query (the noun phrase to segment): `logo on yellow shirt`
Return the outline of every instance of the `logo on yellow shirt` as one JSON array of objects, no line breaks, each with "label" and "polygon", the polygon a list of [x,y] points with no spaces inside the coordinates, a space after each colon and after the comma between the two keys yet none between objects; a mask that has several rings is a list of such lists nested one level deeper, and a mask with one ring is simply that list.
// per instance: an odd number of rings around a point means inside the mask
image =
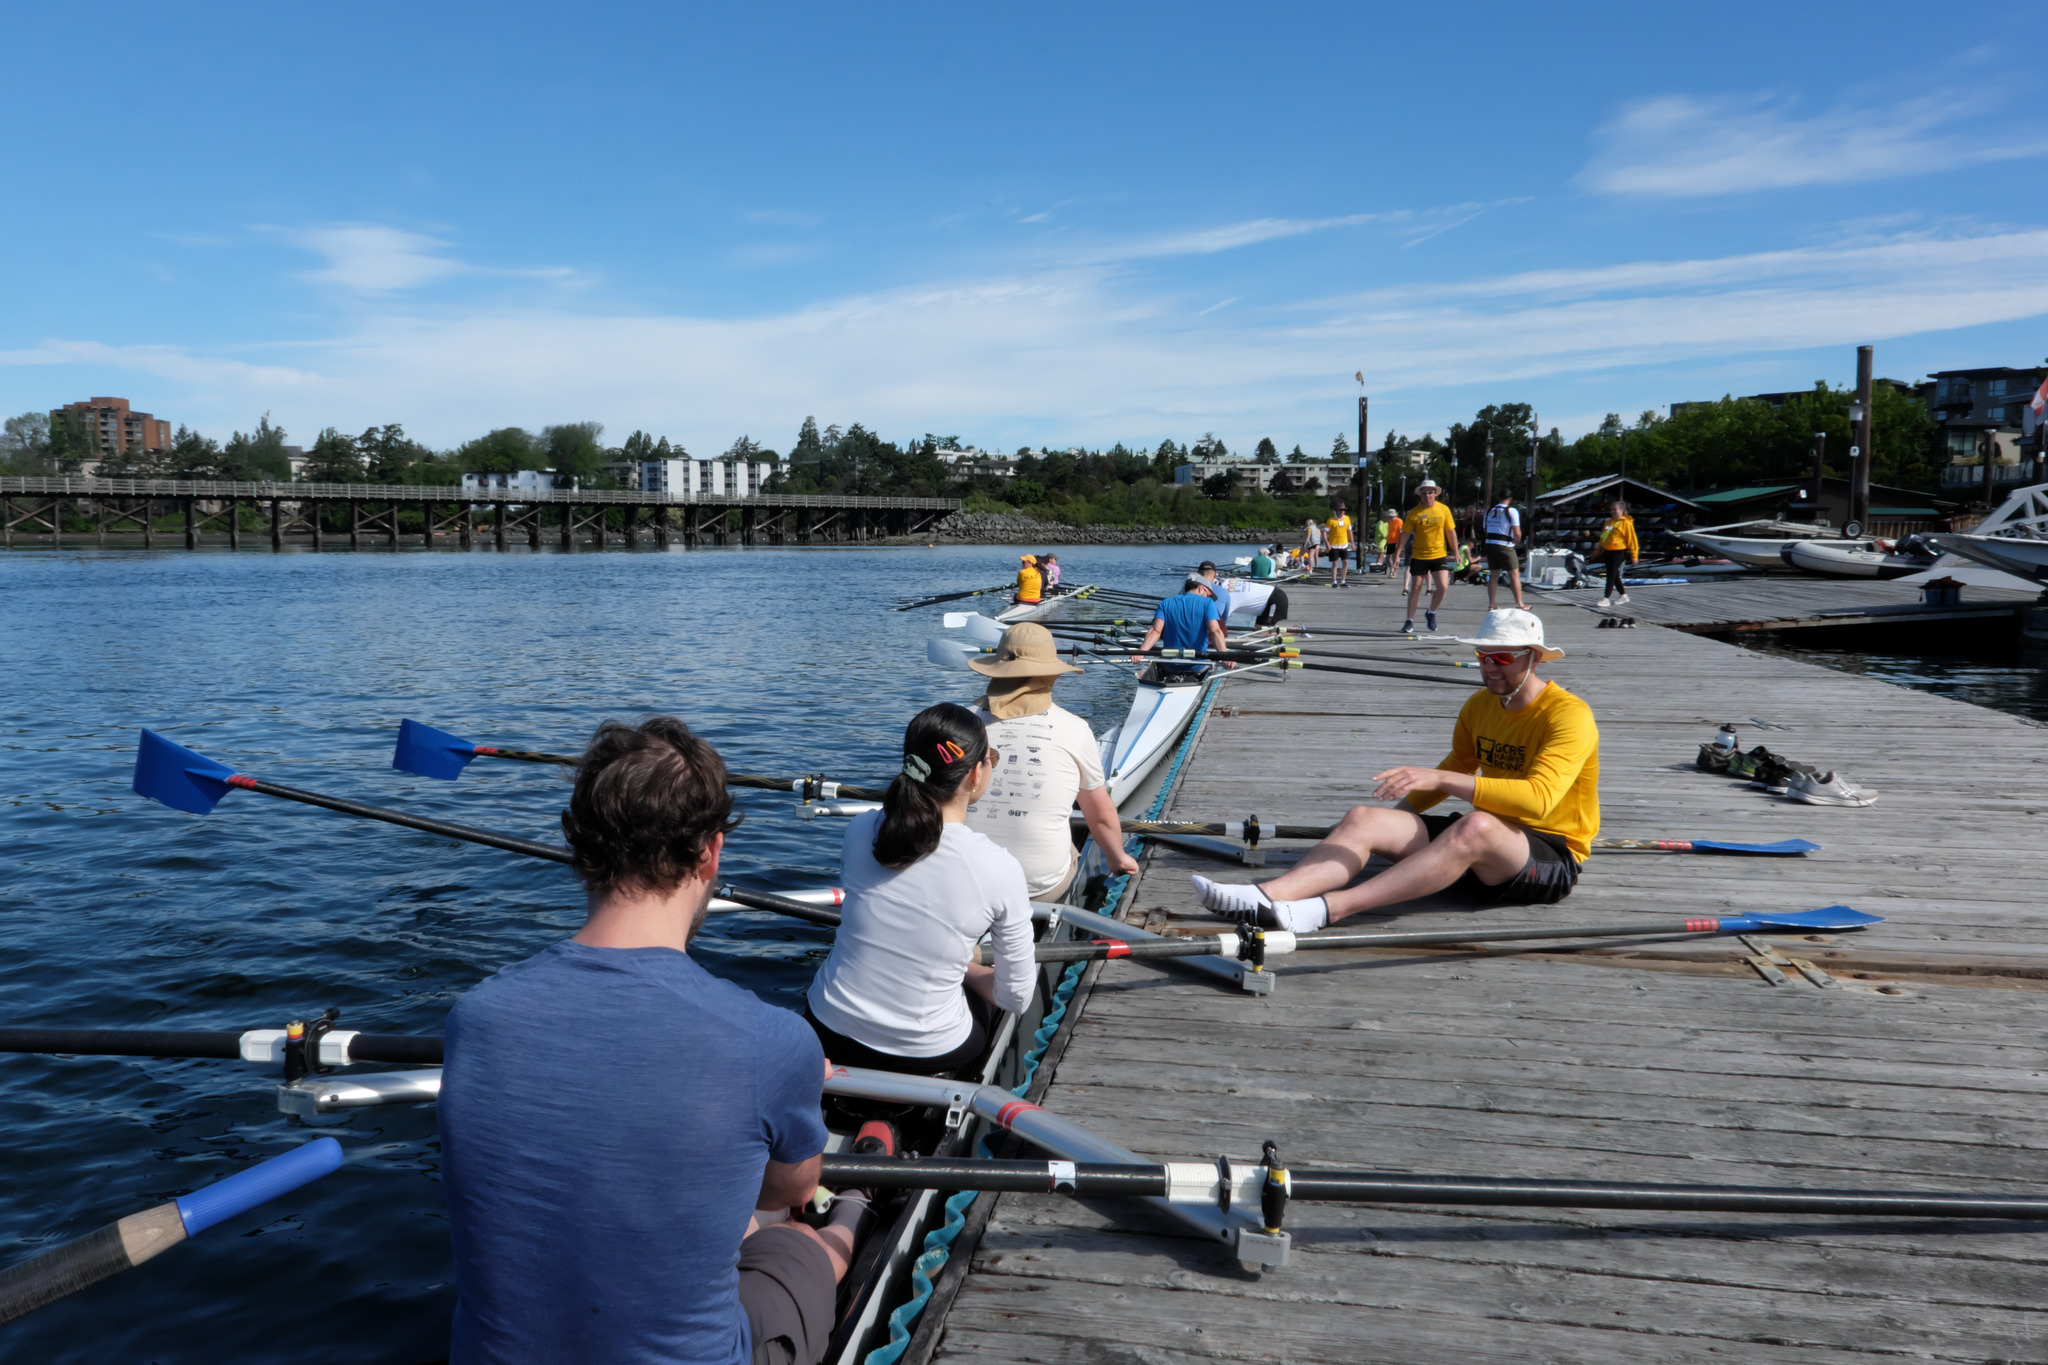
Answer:
[{"label": "logo on yellow shirt", "polygon": [[1519,772],[1524,769],[1527,757],[1527,745],[1509,744],[1478,735],[1475,741],[1478,754],[1482,765],[1510,772]]}]

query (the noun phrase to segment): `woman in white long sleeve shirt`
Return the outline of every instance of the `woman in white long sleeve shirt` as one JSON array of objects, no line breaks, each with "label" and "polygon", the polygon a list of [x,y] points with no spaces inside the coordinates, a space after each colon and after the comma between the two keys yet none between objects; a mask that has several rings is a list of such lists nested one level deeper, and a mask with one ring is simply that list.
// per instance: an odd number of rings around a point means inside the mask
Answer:
[{"label": "woman in white long sleeve shirt", "polygon": [[[842,849],[842,882],[846,895],[833,949],[811,982],[805,1014],[835,1064],[930,1074],[954,1071],[979,1059],[986,1050],[998,1011],[1020,1012],[1030,1000],[1034,970],[1031,912],[1024,871],[1016,858],[965,824],[966,808],[986,792],[999,759],[978,716],[962,706],[944,702],[917,715],[905,733],[903,769],[884,795],[883,810],[855,818]],[[994,966],[972,964],[976,942],[992,932]]]}]

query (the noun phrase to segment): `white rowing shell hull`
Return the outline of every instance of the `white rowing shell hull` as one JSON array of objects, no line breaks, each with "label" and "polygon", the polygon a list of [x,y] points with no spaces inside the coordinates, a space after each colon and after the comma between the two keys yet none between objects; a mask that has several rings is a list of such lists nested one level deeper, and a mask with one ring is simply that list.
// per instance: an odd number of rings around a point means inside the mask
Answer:
[{"label": "white rowing shell hull", "polygon": [[1683,532],[1680,538],[1740,564],[1761,568],[1775,568],[1784,566],[1783,552],[1788,544],[1787,538],[1764,538],[1709,535],[1696,532]]},{"label": "white rowing shell hull", "polygon": [[1119,808],[1170,751],[1183,733],[1210,684],[1170,687],[1140,682],[1125,722],[1102,738],[1102,758],[1110,798]]},{"label": "white rowing shell hull", "polygon": [[1783,551],[1784,561],[1801,570],[1833,576],[1864,578],[1898,577],[1929,566],[1916,560],[1888,555],[1874,549],[1799,541],[1788,543]]}]

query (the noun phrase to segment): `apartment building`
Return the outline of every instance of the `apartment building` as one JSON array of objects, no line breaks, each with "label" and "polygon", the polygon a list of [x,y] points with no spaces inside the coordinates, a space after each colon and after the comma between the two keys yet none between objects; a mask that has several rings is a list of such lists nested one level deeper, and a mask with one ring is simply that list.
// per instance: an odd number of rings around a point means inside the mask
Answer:
[{"label": "apartment building", "polygon": [[1989,437],[1995,484],[2018,484],[2030,479],[2035,445],[2035,427],[2027,408],[2048,371],[2042,368],[1984,367],[1937,372],[1930,376],[1933,390],[1926,403],[1937,424],[1936,449],[1948,456],[1940,474],[1943,488],[1981,488],[1983,483],[1983,445]]},{"label": "apartment building", "polygon": [[1265,464],[1242,460],[1184,463],[1175,467],[1174,483],[1199,486],[1218,474],[1229,474],[1239,488],[1267,492],[1277,496],[1289,496],[1300,493],[1326,493],[1347,487],[1355,473],[1352,465],[1334,461],[1312,461]]},{"label": "apartment building", "polygon": [[663,493],[682,500],[710,497],[752,498],[761,494],[770,480],[788,467],[787,461],[762,461],[754,462],[720,459],[671,458],[664,460],[645,460],[639,464],[639,486],[642,492]]},{"label": "apartment building", "polygon": [[167,451],[173,442],[171,424],[150,414],[133,411],[128,399],[117,397],[94,397],[50,411],[53,429],[66,423],[68,413],[83,417],[98,454],[96,459],[85,461],[85,472],[89,474],[95,471],[99,459]]}]

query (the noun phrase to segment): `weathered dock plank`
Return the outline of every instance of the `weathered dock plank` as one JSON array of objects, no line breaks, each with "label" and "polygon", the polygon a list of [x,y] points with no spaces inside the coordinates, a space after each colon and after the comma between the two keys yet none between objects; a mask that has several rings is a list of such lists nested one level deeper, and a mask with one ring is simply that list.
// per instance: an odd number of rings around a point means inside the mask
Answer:
[{"label": "weathered dock plank", "polygon": [[[1668,629],[1595,630],[1593,614],[1549,594],[1533,603],[1570,656],[1545,672],[1590,701],[1601,723],[1604,833],[1641,837],[1814,838],[1824,850],[1797,861],[1622,853],[1597,855],[1563,906],[1479,911],[1445,896],[1347,922],[1419,929],[1602,921],[1849,903],[1890,918],[1858,934],[1760,936],[1779,953],[1832,972],[1841,988],[1765,984],[1733,940],[1610,944],[1587,951],[1336,953],[1278,959],[1275,994],[1248,997],[1154,965],[1106,963],[1083,1008],[1045,1104],[1139,1151],[1164,1157],[1251,1156],[1273,1137],[1291,1163],[1565,1178],[2040,1191],[2048,1083],[2048,730],[2011,717]],[[1003,1196],[978,1247],[936,1354],[942,1361],[1693,1361],[2048,1360],[2048,1225],[1899,1223],[1838,1219],[1295,1204],[1293,1265],[1255,1276],[1221,1251],[1115,1202]],[[1441,759],[1462,692],[1435,684],[1311,674],[1228,682],[1185,768],[1167,818],[1326,822],[1367,795],[1375,771]],[[1744,741],[1842,770],[1883,794],[1873,808],[1846,810],[1792,803],[1692,768],[1693,750],[1728,720]],[[1239,879],[1271,877],[1306,844],[1268,844],[1268,868],[1244,869],[1177,849],[1152,848],[1124,903],[1128,916],[1174,933],[1214,928],[1186,881],[1195,869]],[[1398,626],[1399,602],[1377,586],[1295,592],[1298,622],[1357,627]],[[1330,647],[1446,659],[1465,647],[1428,640]],[[1484,593],[1454,588],[1445,630],[1473,628]],[[1858,606],[1912,591],[1852,582]]]}]

